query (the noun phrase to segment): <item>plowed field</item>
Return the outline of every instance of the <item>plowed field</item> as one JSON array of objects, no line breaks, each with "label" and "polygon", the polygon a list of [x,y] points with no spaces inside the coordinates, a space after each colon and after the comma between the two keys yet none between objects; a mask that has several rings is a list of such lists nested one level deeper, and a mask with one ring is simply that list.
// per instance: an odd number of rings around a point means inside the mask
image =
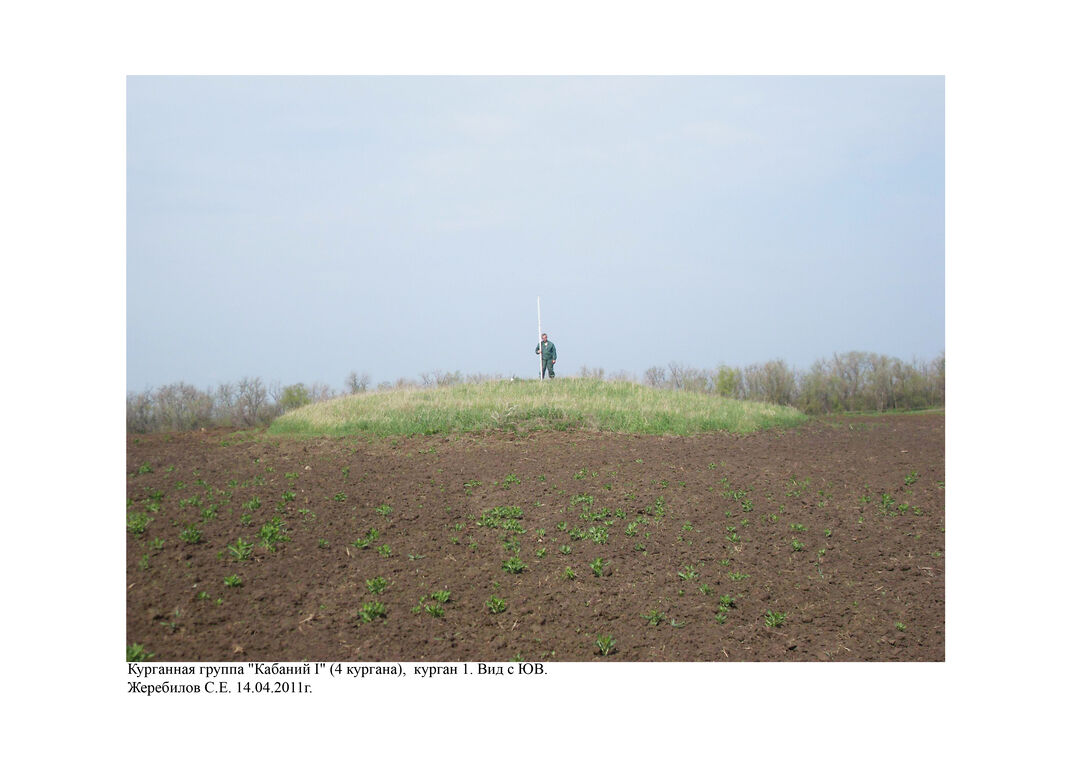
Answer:
[{"label": "plowed field", "polygon": [[945,660],[945,416],[925,414],[819,419],[796,429],[751,434],[662,437],[576,432],[413,437],[401,440],[272,438],[260,433],[224,431],[128,437],[127,638],[163,661],[507,661],[513,659],[579,661],[938,661]]}]

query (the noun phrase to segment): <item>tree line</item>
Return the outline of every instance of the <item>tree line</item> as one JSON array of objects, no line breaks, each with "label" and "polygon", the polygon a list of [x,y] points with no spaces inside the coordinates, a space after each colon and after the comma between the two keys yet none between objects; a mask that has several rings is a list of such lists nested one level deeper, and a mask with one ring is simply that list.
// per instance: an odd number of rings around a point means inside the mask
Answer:
[{"label": "tree line", "polygon": [[865,352],[848,352],[815,361],[808,370],[793,369],[783,359],[740,367],[720,365],[712,369],[698,369],[671,362],[667,367],[654,366],[646,370],[644,383],[649,386],[671,389],[683,389],[747,400],[793,406],[810,415],[830,413],[866,411],[914,410],[945,407],[945,356],[943,352],[935,360],[906,362],[893,357]]},{"label": "tree line", "polygon": [[[945,407],[945,353],[930,361],[905,361],[874,353],[850,352],[815,361],[807,370],[794,369],[781,359],[740,367],[722,364],[706,370],[674,363],[648,368],[641,380],[623,370],[607,376],[603,368],[580,367],[579,377],[628,381],[662,389],[694,391],[745,400],[791,405],[810,415],[839,412],[909,410]],[[421,374],[419,379],[402,378],[372,386],[370,374],[353,371],[346,377],[343,390],[335,390],[325,384],[266,384],[257,376],[203,390],[182,382],[127,395],[127,431],[134,433],[190,430],[217,426],[250,427],[266,425],[286,411],[333,397],[394,389],[443,387],[508,378],[497,375],[434,371]]]},{"label": "tree line", "polygon": [[220,384],[215,388],[200,389],[183,381],[140,392],[128,392],[126,409],[128,433],[144,433],[166,431],[184,431],[213,427],[248,427],[265,426],[287,411],[312,403],[340,396],[415,387],[437,387],[488,381],[502,377],[485,374],[446,373],[439,371],[425,373],[417,380],[402,377],[393,382],[381,382],[373,388],[370,374],[353,371],[346,377],[344,388],[337,391],[325,383],[282,385],[278,382],[267,384],[259,377],[246,377],[235,383]]}]

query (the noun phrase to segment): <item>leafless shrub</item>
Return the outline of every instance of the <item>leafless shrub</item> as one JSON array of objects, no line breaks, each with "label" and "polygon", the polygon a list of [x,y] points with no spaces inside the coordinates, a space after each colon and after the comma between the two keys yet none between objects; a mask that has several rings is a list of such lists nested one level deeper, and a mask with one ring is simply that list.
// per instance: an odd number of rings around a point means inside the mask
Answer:
[{"label": "leafless shrub", "polygon": [[153,396],[154,417],[158,422],[158,427],[180,431],[189,430],[212,423],[213,397],[207,392],[201,392],[193,386],[181,382],[160,387]]},{"label": "leafless shrub", "polygon": [[346,389],[349,394],[356,394],[366,392],[371,382],[370,375],[366,372],[359,374],[355,371],[351,371],[345,381]]},{"label": "leafless shrub", "polygon": [[140,393],[128,392],[127,397],[127,431],[135,433],[148,433],[156,430],[156,424],[154,416],[152,394],[148,391]]},{"label": "leafless shrub", "polygon": [[645,381],[648,386],[656,388],[661,388],[666,386],[666,370],[658,366],[649,367],[645,372]]},{"label": "leafless shrub", "polygon": [[308,392],[311,402],[318,402],[332,399],[337,396],[334,390],[328,384],[321,382],[314,382],[308,388]]},{"label": "leafless shrub", "polygon": [[668,369],[670,375],[668,385],[672,389],[681,389],[684,385],[685,376],[687,368],[675,362],[669,362]]},{"label": "leafless shrub", "polygon": [[703,370],[689,367],[680,368],[680,378],[681,388],[690,391],[704,393],[710,391],[711,384],[709,374]]},{"label": "leafless shrub", "polygon": [[765,363],[762,369],[764,376],[764,400],[781,405],[789,405],[794,401],[797,392],[795,375],[783,360],[775,360]]},{"label": "leafless shrub", "polygon": [[219,423],[224,423],[231,424],[237,411],[238,394],[235,385],[228,383],[221,383],[218,387],[215,397],[215,417]]},{"label": "leafless shrub", "polygon": [[243,377],[238,384],[236,410],[238,419],[246,426],[254,426],[262,421],[270,404],[270,400],[268,390],[259,377],[251,378]]},{"label": "leafless shrub", "polygon": [[440,387],[448,387],[458,385],[465,382],[465,378],[460,371],[448,372],[444,372],[440,370],[436,370],[427,372],[421,374],[420,386],[427,388]]}]

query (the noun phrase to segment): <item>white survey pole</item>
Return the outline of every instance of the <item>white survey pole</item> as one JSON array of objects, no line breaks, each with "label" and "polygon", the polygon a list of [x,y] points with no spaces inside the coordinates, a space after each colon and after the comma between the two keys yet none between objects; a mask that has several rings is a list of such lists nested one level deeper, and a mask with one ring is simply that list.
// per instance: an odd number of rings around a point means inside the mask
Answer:
[{"label": "white survey pole", "polygon": [[539,295],[537,299],[538,321],[538,345],[540,352],[540,379],[543,380],[543,375],[544,363],[543,358],[542,335],[540,313],[540,298]]}]

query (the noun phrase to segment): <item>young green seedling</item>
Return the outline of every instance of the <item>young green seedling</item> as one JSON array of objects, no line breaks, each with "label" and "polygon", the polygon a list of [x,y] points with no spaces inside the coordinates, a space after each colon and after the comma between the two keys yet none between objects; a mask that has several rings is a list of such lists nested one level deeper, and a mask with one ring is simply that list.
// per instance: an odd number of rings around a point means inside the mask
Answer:
[{"label": "young green seedling", "polygon": [[519,574],[528,569],[527,567],[519,557],[514,556],[503,562],[502,569],[513,574]]},{"label": "young green seedling", "polygon": [[236,561],[245,561],[249,559],[254,547],[254,543],[248,543],[244,541],[242,537],[239,537],[235,545],[226,547]]},{"label": "young green seedling", "polygon": [[376,601],[364,603],[357,614],[358,618],[364,623],[368,623],[372,622],[377,618],[387,618],[387,611],[385,605]]},{"label": "young green seedling", "polygon": [[388,585],[388,581],[384,578],[382,576],[371,579],[365,581],[366,586],[370,593],[374,594],[378,594],[385,590]]},{"label": "young green seedling", "polygon": [[780,627],[786,618],[786,613],[780,612],[774,612],[770,610],[765,613],[765,621],[767,627]]},{"label": "young green seedling", "polygon": [[654,609],[641,616],[652,626],[656,626],[666,620],[666,615],[662,612]]}]

